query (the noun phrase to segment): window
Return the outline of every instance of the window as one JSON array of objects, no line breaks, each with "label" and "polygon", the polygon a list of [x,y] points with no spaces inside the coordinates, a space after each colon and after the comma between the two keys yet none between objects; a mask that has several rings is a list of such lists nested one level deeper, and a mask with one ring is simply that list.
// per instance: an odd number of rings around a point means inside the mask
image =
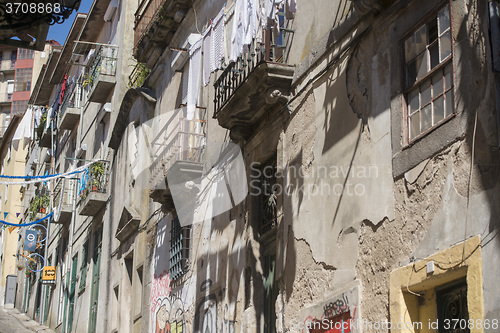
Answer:
[{"label": "window", "polygon": [[31,87],[32,73],[32,68],[23,68],[19,69],[16,69],[15,78],[15,91],[30,91]]},{"label": "window", "polygon": [[26,59],[30,59],[34,58],[34,50],[26,49],[19,49],[18,52],[18,57],[17,59],[21,60]]},{"label": "window", "polygon": [[13,101],[12,104],[12,113],[13,115],[18,114],[23,114],[27,108],[28,102],[28,100],[21,100],[17,101]]},{"label": "window", "polygon": [[404,42],[405,65],[406,75],[406,85],[407,135],[409,142],[419,137],[443,122],[454,113],[453,80],[452,49],[452,44],[450,18],[450,8],[448,4],[429,21],[415,30]]},{"label": "window", "polygon": [[14,91],[14,80],[7,80],[7,99],[9,102],[12,98],[12,95]]},{"label": "window", "polygon": [[0,66],[1,68],[1,64],[3,59],[3,52],[0,52]]},{"label": "window", "polygon": [[191,227],[189,226],[181,227],[178,217],[175,217],[172,221],[170,236],[170,257],[169,264],[170,262],[169,274],[171,279],[174,280],[180,277],[188,270],[189,264],[189,257],[190,235]]},{"label": "window", "polygon": [[[467,286],[465,280],[459,280],[459,281],[441,288],[436,288],[437,315],[439,327],[439,333],[446,333],[450,332],[449,326],[453,323],[459,323],[456,329],[451,332],[457,333],[469,333],[470,331],[465,323],[468,323],[469,320],[467,302]],[[447,324],[451,321],[450,325]]]},{"label": "window", "polygon": [[15,68],[15,64],[17,57],[17,52],[15,49],[13,52],[12,50],[11,57],[11,69]]},{"label": "window", "polygon": [[86,283],[87,270],[88,252],[89,241],[87,240],[83,246],[82,249],[82,256],[81,254],[82,259],[80,271],[80,275],[79,292],[83,291],[85,289]]}]

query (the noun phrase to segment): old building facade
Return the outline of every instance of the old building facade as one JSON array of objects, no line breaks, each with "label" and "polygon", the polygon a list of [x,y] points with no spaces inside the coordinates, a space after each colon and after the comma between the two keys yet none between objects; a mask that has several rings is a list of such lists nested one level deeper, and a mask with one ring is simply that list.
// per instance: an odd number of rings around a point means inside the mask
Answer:
[{"label": "old building facade", "polygon": [[62,49],[52,53],[29,103],[46,111],[46,124],[39,127],[40,139],[31,146],[26,170],[38,175],[68,172],[89,164],[82,174],[47,184],[55,217],[50,226],[46,260],[58,270],[54,286],[42,287],[36,274],[18,277],[18,306],[60,332],[343,332],[447,332],[450,318],[474,332],[497,332],[500,316],[497,278],[500,268],[497,213],[499,160],[497,56],[500,31],[497,2],[457,1],[270,1],[237,0],[231,1],[124,1],[96,0],[87,15],[79,14]]}]

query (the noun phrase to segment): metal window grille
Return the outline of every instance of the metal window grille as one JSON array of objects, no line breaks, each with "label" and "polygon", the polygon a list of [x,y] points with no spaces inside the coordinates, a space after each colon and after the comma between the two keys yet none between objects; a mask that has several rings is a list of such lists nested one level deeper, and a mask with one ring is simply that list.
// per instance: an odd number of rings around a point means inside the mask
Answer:
[{"label": "metal window grille", "polygon": [[[437,307],[438,313],[439,333],[469,333],[468,322],[469,319],[467,303],[467,286],[465,281],[440,290],[436,290],[436,295]],[[451,325],[446,325],[447,321]]]},{"label": "metal window grille", "polygon": [[261,236],[276,229],[277,224],[277,202],[278,198],[276,193],[277,187],[277,180],[276,176],[277,174],[276,161],[273,161],[262,166],[260,175],[260,191],[261,189],[259,200],[260,205],[259,210],[259,233]]},{"label": "metal window grille", "polygon": [[169,262],[170,266],[169,270],[170,278],[173,280],[177,279],[187,272],[189,265],[189,256],[190,236],[191,226],[181,227],[178,217],[172,220],[170,245],[170,257]]}]

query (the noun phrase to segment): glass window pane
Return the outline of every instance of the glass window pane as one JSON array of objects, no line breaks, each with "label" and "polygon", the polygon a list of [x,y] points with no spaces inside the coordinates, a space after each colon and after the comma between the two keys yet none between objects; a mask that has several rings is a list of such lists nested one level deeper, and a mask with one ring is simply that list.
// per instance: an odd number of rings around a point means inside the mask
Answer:
[{"label": "glass window pane", "polygon": [[437,40],[438,36],[437,20],[434,18],[428,23],[428,27],[429,43],[430,44]]},{"label": "glass window pane", "polygon": [[415,34],[416,54],[423,52],[428,44],[427,35],[427,25],[423,25],[420,29],[415,32]]},{"label": "glass window pane", "polygon": [[438,124],[439,122],[445,118],[444,109],[444,96],[442,96],[440,97],[434,101],[433,105],[434,107],[434,125]]},{"label": "glass window pane", "polygon": [[451,54],[451,41],[450,32],[446,32],[439,40],[440,44],[440,60],[442,61]]},{"label": "glass window pane", "polygon": [[449,90],[445,95],[446,95],[446,107],[445,118],[453,113],[454,106],[453,95],[453,90]]},{"label": "glass window pane", "polygon": [[414,58],[416,54],[415,50],[414,35],[413,35],[405,41],[405,59],[406,63],[407,63]]},{"label": "glass window pane", "polygon": [[448,89],[453,86],[452,66],[451,64],[451,63],[447,65],[444,70],[445,84],[446,89]]},{"label": "glass window pane", "polygon": [[422,109],[421,114],[421,131],[423,132],[427,130],[432,127],[432,108],[430,104],[429,104]]},{"label": "glass window pane", "polygon": [[429,47],[429,48],[431,67],[431,69],[435,67],[440,63],[439,56],[439,47],[437,42],[436,42]]},{"label": "glass window pane", "polygon": [[426,80],[421,86],[421,105],[422,107],[429,103],[431,100],[431,91],[430,80]]},{"label": "glass window pane", "polygon": [[440,37],[450,26],[449,9],[449,8],[448,4],[447,6],[442,9],[438,14],[438,27]]},{"label": "glass window pane", "polygon": [[427,51],[416,57],[417,75],[417,79],[422,77],[428,72],[427,57]]},{"label": "glass window pane", "polygon": [[433,93],[434,94],[432,94],[434,98],[440,95],[443,91],[443,80],[442,71],[440,70],[432,77]]},{"label": "glass window pane", "polygon": [[407,86],[411,86],[416,80],[417,76],[417,73],[416,60],[412,60],[407,66]]},{"label": "glass window pane", "polygon": [[408,96],[409,102],[410,112],[414,112],[419,109],[419,92],[417,88],[409,93],[409,98]]},{"label": "glass window pane", "polygon": [[420,112],[418,112],[416,113],[410,117],[410,139],[412,139],[419,135],[420,133]]}]

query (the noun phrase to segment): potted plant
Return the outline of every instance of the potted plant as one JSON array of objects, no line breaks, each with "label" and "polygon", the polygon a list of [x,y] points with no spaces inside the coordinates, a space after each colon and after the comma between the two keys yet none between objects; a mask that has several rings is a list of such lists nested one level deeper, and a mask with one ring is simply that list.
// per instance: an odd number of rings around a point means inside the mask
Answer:
[{"label": "potted plant", "polygon": [[90,173],[91,179],[92,192],[97,192],[101,190],[102,190],[102,188],[104,177],[104,171],[105,173],[104,164],[101,162],[97,162],[92,165]]},{"label": "potted plant", "polygon": [[48,195],[43,191],[36,196],[35,196],[31,204],[29,209],[31,221],[35,219],[37,214],[40,213],[45,213],[47,208],[50,203],[50,199]]}]

